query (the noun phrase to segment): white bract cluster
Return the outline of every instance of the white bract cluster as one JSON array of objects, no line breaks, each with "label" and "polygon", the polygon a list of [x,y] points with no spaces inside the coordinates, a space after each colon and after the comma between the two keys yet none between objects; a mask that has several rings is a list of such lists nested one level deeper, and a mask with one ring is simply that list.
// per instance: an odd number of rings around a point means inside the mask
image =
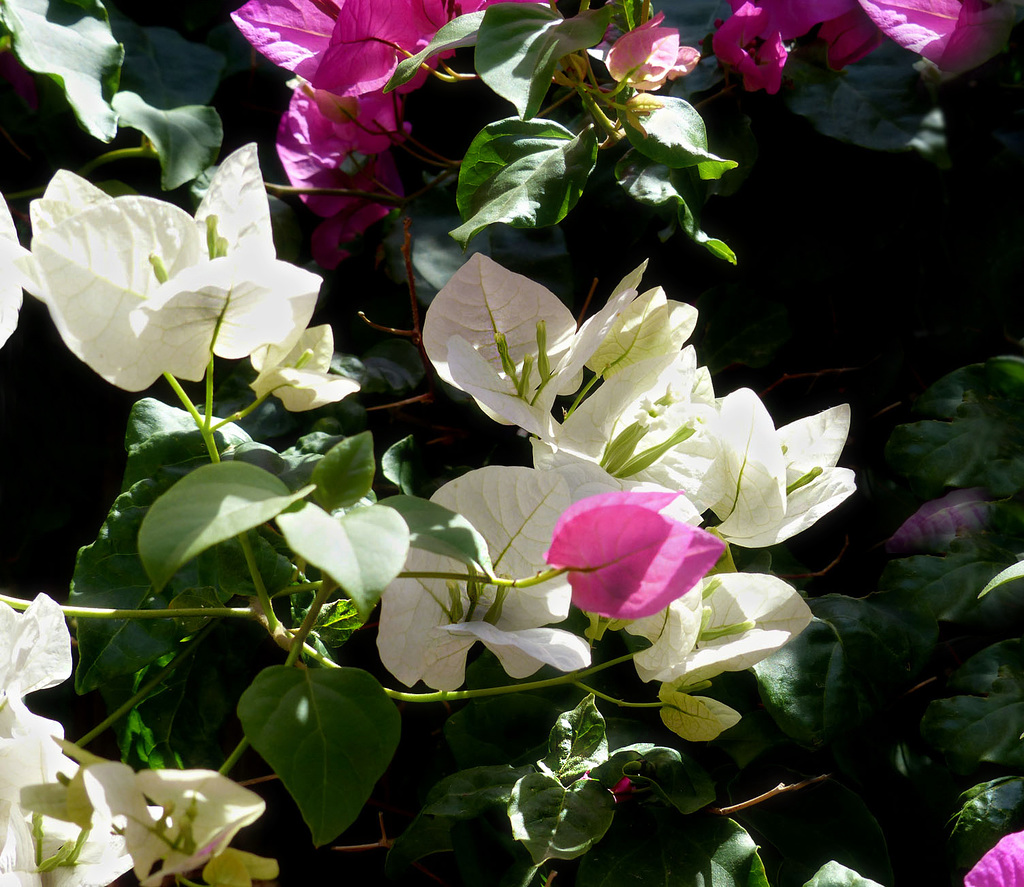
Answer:
[{"label": "white bract cluster", "polygon": [[[359,389],[354,381],[327,374],[334,343],[328,328],[305,329],[315,308],[320,277],[276,258],[269,208],[254,143],[233,152],[218,168],[194,217],[171,203],[142,195],[111,196],[72,172],[59,171],[30,209],[32,236],[30,253],[10,260],[24,277],[24,288],[46,304],[67,347],[108,382],[131,391],[145,389],[164,373],[192,381],[201,379],[214,355],[230,359],[253,358],[260,394],[277,393],[290,409],[306,409],[341,398]],[[0,290],[3,326],[7,325],[9,295]],[[6,238],[4,220],[0,217],[0,242]],[[0,246],[0,267],[7,255]]]},{"label": "white bract cluster", "polygon": [[[545,288],[477,253],[436,296],[424,320],[423,345],[442,379],[471,394],[483,410],[500,422],[519,425],[533,436],[534,469],[489,467],[445,486],[433,498],[468,517],[488,542],[497,566],[514,549],[522,562],[505,568],[522,576],[543,568],[543,549],[559,509],[593,494],[618,490],[684,492],[673,505],[676,519],[709,528],[730,544],[754,549],[779,543],[806,529],[855,490],[853,471],[836,466],[849,429],[849,407],[836,407],[777,429],[758,396],[746,388],[717,399],[709,374],[686,343],[696,324],[696,309],[668,299],[661,287],[639,292],[644,265],[624,278],[605,306],[578,329],[567,308]],[[619,627],[651,644],[634,657],[641,679],[660,682],[665,724],[688,739],[708,739],[737,722],[739,714],[714,699],[693,695],[715,675],[752,666],[804,629],[812,615],[797,590],[770,574],[715,572],[661,613],[626,623],[594,618],[591,635]],[[580,668],[590,657],[560,657],[567,632],[545,627],[565,617],[569,596],[559,580],[497,598],[491,585],[473,589],[452,581],[400,579],[384,592],[379,644],[385,665],[408,685],[419,679],[438,689],[455,688],[463,679],[466,650],[477,639],[492,649],[512,676],[523,677],[546,663],[565,670]],[[408,570],[451,572],[454,564],[439,556],[417,555]],[[517,633],[547,631],[547,656],[512,640]],[[558,420],[552,413],[556,396],[577,394]]]},{"label": "white bract cluster", "polygon": [[0,664],[0,885],[7,887],[105,887],[132,867],[143,886],[159,885],[167,874],[187,872],[224,851],[235,833],[263,813],[264,800],[213,771],[178,771],[154,770],[136,773],[123,764],[81,755],[82,767],[61,751],[62,724],[31,713],[23,701],[27,694],[60,684],[70,676],[72,665],[70,636],[60,607],[45,595],[39,595],[23,614],[0,602],[0,648],[10,653]]}]

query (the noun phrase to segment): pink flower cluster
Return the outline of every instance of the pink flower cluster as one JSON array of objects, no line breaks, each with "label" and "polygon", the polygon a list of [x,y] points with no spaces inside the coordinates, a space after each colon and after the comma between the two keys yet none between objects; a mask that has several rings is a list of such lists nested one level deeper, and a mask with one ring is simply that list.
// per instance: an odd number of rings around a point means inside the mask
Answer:
[{"label": "pink flower cluster", "polygon": [[954,75],[972,69],[995,55],[1004,46],[1014,21],[1013,5],[1001,0],[861,0],[729,0],[735,14],[720,25],[713,38],[713,49],[718,59],[741,75],[745,90],[765,89],[769,93],[778,92],[787,55],[784,42],[804,35],[820,24],[817,36],[827,44],[828,65],[837,70],[856,61],[877,48],[884,36],[932,61],[940,70]]},{"label": "pink flower cluster", "polygon": [[693,47],[680,46],[678,29],[661,27],[664,13],[657,13],[653,18],[620,37],[607,53],[606,64],[610,75],[618,82],[623,82],[637,90],[646,91],[659,89],[669,80],[688,74],[695,68],[700,59],[700,52]]},{"label": "pink flower cluster", "polygon": [[390,148],[404,140],[410,128],[403,120],[403,94],[421,85],[425,77],[421,75],[387,96],[382,91],[401,60],[426,46],[439,28],[456,16],[477,11],[498,0],[251,0],[231,15],[242,34],[264,56],[302,79],[280,124],[277,139],[278,154],[291,183],[296,187],[337,189],[360,193],[345,195],[303,195],[308,208],[325,219],[313,234],[313,256],[322,267],[333,268],[349,254],[346,245],[374,222],[386,216],[395,199],[404,193]]}]

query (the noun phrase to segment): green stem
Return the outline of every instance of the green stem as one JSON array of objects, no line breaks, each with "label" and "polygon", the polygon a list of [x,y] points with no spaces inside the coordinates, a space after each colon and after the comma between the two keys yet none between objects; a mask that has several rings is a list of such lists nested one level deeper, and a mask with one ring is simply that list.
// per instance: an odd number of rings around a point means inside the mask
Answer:
[{"label": "green stem", "polygon": [[663,708],[663,702],[645,702],[641,703],[633,702],[617,699],[593,688],[580,681],[575,681],[574,684],[585,691],[599,698],[621,707],[640,708]]},{"label": "green stem", "polygon": [[257,597],[267,619],[267,627],[271,634],[275,634],[279,626],[279,622],[274,612],[271,598],[262,579],[247,532],[243,532],[236,537],[240,544],[254,585],[257,593]]},{"label": "green stem", "polygon": [[244,418],[249,415],[267,400],[274,392],[269,390],[267,393],[259,397],[246,407],[221,420],[212,426],[210,430],[215,432],[229,423],[236,422]]},{"label": "green stem", "polygon": [[214,626],[212,624],[205,627],[182,649],[150,680],[140,688],[137,692],[99,724],[74,743],[82,749],[94,739],[126,715],[137,705],[151,694],[169,673],[179,666],[184,659],[191,654],[206,637]]},{"label": "green stem", "polygon": [[251,744],[247,737],[243,737],[218,770],[221,775],[227,775]]},{"label": "green stem", "polygon": [[441,579],[470,582],[480,582],[501,587],[516,588],[526,588],[536,586],[568,572],[570,568],[552,568],[547,570],[539,572],[535,576],[518,579],[510,579],[494,576],[486,576],[449,572],[412,571],[399,573],[397,578],[412,578]]},{"label": "green stem", "polygon": [[392,699],[407,702],[438,702],[459,701],[520,692],[524,692],[567,684],[576,684],[582,678],[633,659],[634,653],[628,653],[604,663],[554,678],[497,687],[457,691],[438,691],[430,693],[410,693],[384,688],[385,693]]},{"label": "green stem", "polygon": [[296,663],[305,645],[305,641],[316,622],[317,618],[330,595],[338,586],[330,581],[324,580],[298,630],[292,635],[292,639],[285,665],[290,666]]},{"label": "green stem", "polygon": [[[248,608],[175,608],[153,609],[123,609],[80,607],[60,605],[62,612],[70,618],[125,619],[147,619],[200,617],[221,618],[253,618],[253,612]],[[32,601],[0,594],[0,601],[18,610],[25,610],[31,605]]]},{"label": "green stem", "polygon": [[77,174],[84,178],[88,177],[94,170],[104,165],[126,159],[138,158],[143,159],[155,159],[159,156],[157,150],[150,145],[144,145],[137,147],[112,150],[95,158],[78,169]]}]

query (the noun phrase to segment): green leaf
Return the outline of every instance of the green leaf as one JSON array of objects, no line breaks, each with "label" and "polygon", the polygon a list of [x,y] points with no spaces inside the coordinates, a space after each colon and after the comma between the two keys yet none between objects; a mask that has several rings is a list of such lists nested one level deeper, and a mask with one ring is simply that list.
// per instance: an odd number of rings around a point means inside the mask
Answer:
[{"label": "green leaf", "polygon": [[274,665],[261,671],[239,701],[238,712],[245,734],[259,754],[270,764],[296,802],[318,847],[334,839],[355,820],[379,778],[383,775],[398,745],[401,717],[377,681],[365,671],[352,668],[326,669],[300,669]]},{"label": "green leaf", "polygon": [[684,814],[693,813],[713,802],[716,797],[715,785],[706,771],[693,759],[674,749],[654,746],[648,743],[617,749],[606,762],[591,771],[591,775],[610,790],[624,778],[628,778],[639,788],[648,788],[658,797]]},{"label": "green leaf", "polygon": [[853,870],[835,861],[830,861],[821,867],[811,879],[803,887],[883,887],[877,882],[863,877]]},{"label": "green leaf", "polygon": [[524,120],[534,117],[540,110],[559,61],[564,56],[600,43],[611,20],[611,9],[588,10],[565,20],[558,11],[547,6],[500,3],[487,8],[479,29],[475,59],[476,72],[494,92],[511,102]]},{"label": "green leaf", "polygon": [[624,114],[619,115],[629,142],[639,151],[656,162],[674,168],[700,166],[699,172],[702,178],[719,178],[727,171],[738,166],[736,162],[723,159],[708,151],[706,128],[702,117],[689,103],[681,99],[668,96],[657,96],[662,106],[642,116],[643,132],[631,125]]},{"label": "green leaf", "polygon": [[[509,118],[488,124],[473,140],[460,167],[457,201],[464,223],[450,234],[463,247],[480,231],[495,222],[504,222],[515,227],[540,227],[557,224],[576,203],[596,162],[597,138],[591,126],[577,135],[556,122],[538,119],[529,121]],[[518,10],[536,7],[519,6]]]},{"label": "green leaf", "polygon": [[944,753],[951,770],[961,774],[971,773],[985,761],[1015,768],[1024,767],[1024,741],[1020,739],[1024,724],[1024,652],[1021,641],[1015,639],[993,644],[971,657],[950,679],[949,690],[963,694],[930,703],[921,722],[921,731],[926,740]]},{"label": "green leaf", "polygon": [[188,105],[207,105],[214,96],[226,64],[225,56],[205,44],[188,41],[176,31],[165,27],[141,27],[113,9],[108,9],[113,35],[124,47],[124,59],[119,88],[139,94],[152,107],[168,110]]},{"label": "green leaf", "polygon": [[1002,570],[987,583],[978,594],[979,599],[984,597],[994,590],[1000,588],[1017,579],[1024,577],[1024,563],[1018,562]]},{"label": "green leaf", "polygon": [[840,72],[800,84],[799,88],[785,91],[785,101],[791,111],[806,118],[822,133],[838,140],[881,151],[903,151],[916,148],[930,155],[944,155],[944,140],[941,111],[937,119],[932,114],[934,106],[927,91],[920,89],[920,76],[913,67],[916,56],[891,41],[885,41],[883,45],[864,58]]},{"label": "green leaf", "polygon": [[409,528],[411,547],[454,558],[470,567],[491,576],[493,570],[486,541],[469,521],[457,513],[425,499],[402,495],[388,498],[379,503],[398,511]]},{"label": "green leaf", "polygon": [[116,115],[109,102],[118,86],[123,50],[111,33],[106,10],[98,0],[5,0],[0,5],[0,22],[11,33],[15,56],[28,70],[47,76],[61,88],[81,127],[92,136],[108,143],[117,132]]},{"label": "green leaf", "polygon": [[678,885],[687,887],[768,887],[768,882],[754,842],[748,833],[734,821],[723,817],[701,816],[683,816],[674,810],[649,807],[632,809],[629,816],[618,816],[604,839],[582,859],[576,881],[577,887],[631,887],[638,884]]},{"label": "green leaf", "polygon": [[161,590],[178,569],[202,551],[272,519],[291,504],[305,497],[314,488],[308,487],[293,494],[276,476],[252,465],[232,461],[202,466],[184,477],[154,503],[139,528],[138,547],[139,555],[156,591]]},{"label": "green leaf", "polygon": [[372,434],[367,431],[340,441],[317,462],[312,472],[312,481],[317,488],[313,496],[321,506],[328,511],[353,505],[370,492],[375,472],[375,465]]},{"label": "green leaf", "polygon": [[930,656],[937,636],[937,624],[925,604],[906,594],[885,591],[861,600],[833,594],[807,601],[816,616],[804,631],[754,668],[764,705],[783,732],[804,745],[818,746],[867,720],[911,682]]},{"label": "green leaf", "polygon": [[141,131],[152,143],[158,154],[161,167],[161,188],[171,190],[195,178],[217,160],[223,137],[223,130],[219,114],[213,107],[195,105],[166,110],[161,110],[150,105],[134,92],[123,91],[114,96],[113,104],[122,125]]},{"label": "green leaf", "polygon": [[[987,533],[955,538],[949,545],[949,552],[943,555],[916,555],[891,561],[886,566],[879,581],[879,588],[906,591],[928,606],[938,620],[969,626],[990,632],[1011,629],[1024,630],[1024,600],[1021,583],[1011,582],[1015,577],[1008,574],[1017,565],[1007,566],[1017,558],[1013,550],[1020,541]],[[988,587],[989,592],[982,599],[981,592]]]},{"label": "green leaf", "polygon": [[[748,808],[736,816],[774,846],[783,859],[779,885],[801,885],[826,863],[835,860],[859,872],[864,872],[886,885],[891,884],[893,877],[883,832],[868,807],[858,794],[833,781],[827,781],[775,798],[769,806]],[[799,781],[799,776],[794,774],[788,781]]]},{"label": "green leaf", "polygon": [[428,44],[421,51],[399,63],[394,74],[382,90],[387,93],[408,82],[414,78],[425,61],[440,53],[475,45],[479,28],[484,15],[483,11],[458,16],[440,28]]},{"label": "green leaf", "polygon": [[706,187],[701,180],[699,173],[692,168],[672,169],[632,149],[615,166],[615,178],[631,197],[639,203],[657,208],[664,213],[674,213],[686,235],[717,257],[736,265],[736,254],[722,241],[708,236],[700,226],[700,214],[706,198]]},{"label": "green leaf", "polygon": [[1024,488],[1024,389],[1018,378],[1019,362],[1015,359],[995,358],[980,366],[962,368],[939,380],[916,403],[914,411],[943,421],[924,421],[896,427],[886,447],[885,454],[890,465],[908,478],[916,494],[925,500],[937,498],[949,487],[984,487],[997,498],[1007,497]]},{"label": "green leaf", "polygon": [[415,439],[412,435],[408,435],[388,448],[383,455],[381,461],[382,473],[387,480],[399,487],[403,495],[415,496],[417,491],[428,479]]},{"label": "green leaf", "polygon": [[395,510],[381,505],[357,508],[335,518],[312,503],[304,503],[300,508],[277,514],[277,523],[289,546],[300,556],[329,575],[355,604],[361,618],[366,621],[384,590],[403,568],[409,548],[409,534],[405,522]]},{"label": "green leaf", "polygon": [[961,808],[956,815],[949,845],[950,855],[954,865],[959,868],[969,869],[1004,835],[1021,830],[1024,825],[1024,777],[1006,776],[974,786],[960,797]]},{"label": "green leaf", "polygon": [[541,763],[564,784],[574,781],[592,768],[604,763],[608,756],[608,746],[605,730],[605,721],[595,703],[595,697],[591,693],[573,710],[560,714],[549,735],[548,754]]},{"label": "green leaf", "polygon": [[536,864],[552,858],[572,859],[582,855],[604,836],[612,821],[615,803],[612,794],[596,780],[580,779],[565,788],[555,776],[535,771],[523,777],[515,784],[509,802],[508,811],[514,837],[523,843]]}]

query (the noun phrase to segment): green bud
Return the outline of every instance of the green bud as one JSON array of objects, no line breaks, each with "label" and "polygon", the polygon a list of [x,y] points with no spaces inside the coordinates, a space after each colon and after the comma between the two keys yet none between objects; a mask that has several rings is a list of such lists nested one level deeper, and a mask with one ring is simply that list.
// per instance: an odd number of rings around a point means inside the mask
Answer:
[{"label": "green bud", "polygon": [[509,378],[518,390],[520,386],[518,374],[510,355],[506,336],[500,332],[495,332],[494,339],[504,371]]},{"label": "green bud", "polygon": [[[756,623],[748,620],[742,622],[725,625],[712,629],[705,628],[705,624],[702,620],[702,627],[699,636],[699,642],[705,642],[715,640],[720,638],[744,633],[756,627]],[[708,608],[705,612],[711,612]]]},{"label": "green bud", "polygon": [[695,429],[684,425],[658,445],[647,449],[629,459],[616,471],[610,471],[614,476],[622,478],[629,477],[649,467],[667,452],[690,437],[695,433]]},{"label": "green bud", "polygon": [[648,426],[639,422],[633,422],[619,433],[607,445],[600,461],[601,467],[614,476],[619,476],[619,472],[631,459],[638,444],[647,433]]},{"label": "green bud", "polygon": [[457,583],[449,579],[446,583],[449,596],[449,605],[447,613],[451,622],[456,623],[461,621],[464,613],[461,591]]},{"label": "green bud", "polygon": [[546,322],[543,320],[538,320],[536,326],[536,339],[538,346],[538,353],[537,364],[542,384],[552,376],[549,358],[547,353],[546,332]]},{"label": "green bud", "polygon": [[496,594],[495,599],[484,616],[483,621],[493,625],[496,625],[501,616],[504,602],[510,589],[506,586],[501,586],[496,588]]},{"label": "green bud", "polygon": [[787,496],[792,494],[796,490],[809,484],[823,473],[822,467],[815,467],[792,483],[787,486],[786,492]]},{"label": "green bud", "polygon": [[534,361],[533,355],[525,355],[520,378],[517,385],[517,391],[520,397],[525,399]]},{"label": "green bud", "polygon": [[161,258],[155,254],[149,255],[149,261],[153,269],[155,275],[160,285],[168,281],[169,275],[165,266]]},{"label": "green bud", "polygon": [[218,218],[216,215],[211,215],[206,218],[207,238],[208,253],[211,260],[217,258],[226,256],[228,251],[228,243],[226,239],[219,236],[217,232]]}]

